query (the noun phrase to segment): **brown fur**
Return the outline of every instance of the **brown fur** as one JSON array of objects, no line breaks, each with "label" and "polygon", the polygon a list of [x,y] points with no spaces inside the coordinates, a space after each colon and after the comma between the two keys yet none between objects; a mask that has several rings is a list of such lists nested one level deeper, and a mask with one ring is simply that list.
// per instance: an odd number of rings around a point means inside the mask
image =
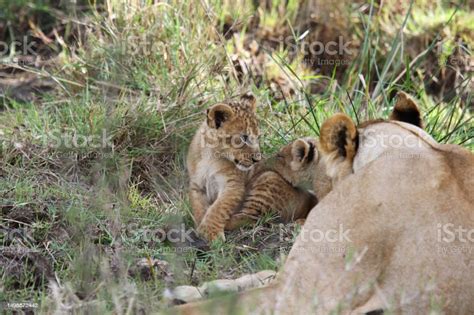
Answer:
[{"label": "brown fur", "polygon": [[312,209],[317,202],[316,197],[306,190],[291,185],[278,173],[271,171],[267,171],[258,176],[255,181],[252,182],[243,204],[242,209],[231,217],[226,228],[230,230],[234,229],[244,224],[257,221],[263,214],[271,210],[275,211],[284,222],[291,222],[301,219],[305,219],[310,209]]},{"label": "brown fur", "polygon": [[[423,122],[421,116],[422,116],[418,106],[412,97],[402,91],[397,93],[397,101],[389,117],[389,120],[405,122],[416,126],[423,129]],[[387,120],[383,119],[375,119],[373,120],[365,121],[357,126],[357,128],[364,128],[372,124],[382,122]]]},{"label": "brown fur", "polygon": [[397,101],[392,112],[390,116],[390,120],[402,121],[419,127],[423,129],[423,125],[420,112],[417,105],[414,101],[411,96],[401,91],[397,95]]},{"label": "brown fur", "polygon": [[340,114],[336,114],[328,119],[322,124],[320,132],[320,139],[318,148],[324,158],[324,163],[326,167],[326,174],[332,178],[333,183],[339,180],[352,172],[352,162],[357,150],[358,142],[358,135],[357,128],[349,117],[341,113]]},{"label": "brown fur", "polygon": [[321,127],[321,132],[320,140],[322,153],[329,155],[337,152],[337,155],[347,159],[352,160],[355,155],[357,149],[355,144],[356,142],[356,137],[358,136],[356,127],[348,116],[341,114],[335,114],[335,115],[326,120]]},{"label": "brown fur", "polygon": [[190,145],[187,160],[187,166],[190,178],[190,199],[195,223],[198,227],[198,233],[208,240],[213,240],[219,237],[224,238],[224,227],[233,212],[241,205],[252,166],[261,159],[258,141],[259,132],[256,114],[256,102],[253,96],[245,95],[239,101],[215,105],[208,109],[206,120],[196,133]]},{"label": "brown fur", "polygon": [[315,157],[315,145],[314,140],[307,140],[299,139],[280,149],[278,153],[264,161],[260,162],[255,169],[255,174],[250,181],[244,201],[241,208],[237,212],[233,214],[225,229],[231,230],[237,228],[242,225],[256,221],[265,213],[271,210],[275,211],[284,222],[296,221],[300,222],[305,219],[310,209],[316,205],[317,201],[316,197],[305,188],[305,183],[309,181],[309,177],[304,167],[312,162]]}]

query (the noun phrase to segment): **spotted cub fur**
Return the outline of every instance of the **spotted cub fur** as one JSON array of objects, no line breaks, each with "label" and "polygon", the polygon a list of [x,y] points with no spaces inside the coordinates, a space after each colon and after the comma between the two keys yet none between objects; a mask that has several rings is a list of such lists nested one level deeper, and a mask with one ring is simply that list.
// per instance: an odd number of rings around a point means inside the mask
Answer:
[{"label": "spotted cub fur", "polygon": [[237,101],[216,104],[207,110],[206,118],[196,133],[190,145],[187,158],[187,167],[190,178],[190,188],[189,195],[195,223],[199,234],[208,240],[213,240],[219,237],[224,238],[224,228],[231,215],[242,203],[251,170],[254,164],[260,160],[261,156],[258,141],[259,131],[256,113],[256,100],[252,95],[246,94]]},{"label": "spotted cub fur", "polygon": [[311,209],[316,205],[317,201],[316,197],[306,189],[311,185],[311,175],[307,170],[307,165],[311,165],[315,157],[315,139],[307,138],[296,140],[283,148],[275,155],[258,164],[253,175],[250,180],[242,207],[235,213],[234,213],[225,228],[231,230],[243,225],[254,222],[265,213],[272,210],[277,213],[283,222],[298,221],[304,220]]}]

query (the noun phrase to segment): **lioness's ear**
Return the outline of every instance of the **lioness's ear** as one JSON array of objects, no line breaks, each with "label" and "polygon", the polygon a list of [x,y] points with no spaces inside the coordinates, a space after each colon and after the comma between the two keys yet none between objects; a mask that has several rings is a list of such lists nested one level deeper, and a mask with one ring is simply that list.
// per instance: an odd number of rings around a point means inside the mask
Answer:
[{"label": "lioness's ear", "polygon": [[326,120],[321,127],[320,138],[321,154],[330,154],[335,157],[341,157],[350,161],[353,159],[356,153],[358,144],[358,134],[357,129],[354,123],[346,114],[338,113]]},{"label": "lioness's ear", "polygon": [[306,139],[297,139],[292,143],[291,150],[292,159],[291,164],[291,168],[294,170],[298,170],[302,168],[304,164],[312,162],[315,158],[316,152],[315,143]]},{"label": "lioness's ear", "polygon": [[397,93],[397,101],[392,112],[390,116],[390,120],[400,121],[412,124],[421,128],[423,128],[423,122],[422,124],[421,114],[414,100],[407,94],[401,91]]},{"label": "lioness's ear", "polygon": [[249,104],[250,108],[255,112],[256,110],[256,99],[254,95],[250,92],[246,93],[241,96],[241,100],[246,103]]},{"label": "lioness's ear", "polygon": [[234,113],[231,107],[225,104],[216,104],[207,110],[207,125],[211,128],[217,129],[221,127],[223,123],[229,120],[234,114]]}]

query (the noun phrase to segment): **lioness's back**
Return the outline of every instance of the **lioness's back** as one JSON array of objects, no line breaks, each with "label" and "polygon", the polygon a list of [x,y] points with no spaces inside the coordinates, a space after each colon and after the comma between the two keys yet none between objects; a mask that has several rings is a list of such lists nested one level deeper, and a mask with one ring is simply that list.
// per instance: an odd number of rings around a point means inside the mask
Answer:
[{"label": "lioness's back", "polygon": [[[280,275],[283,288],[292,288],[292,296],[298,296],[294,304],[280,305],[280,311],[296,309],[305,312],[302,301],[310,301],[315,296],[321,297],[321,287],[338,302],[343,302],[347,297],[339,293],[357,288],[362,291],[350,303],[355,306],[363,305],[372,296],[385,296],[390,299],[385,306],[382,302],[378,307],[410,314],[419,314],[438,307],[448,314],[466,314],[474,312],[474,276],[471,243],[464,243],[459,238],[445,243],[442,236],[452,236],[442,229],[448,225],[450,233],[460,226],[466,230],[474,229],[473,205],[462,190],[466,189],[472,194],[472,187],[453,185],[452,176],[465,166],[473,168],[474,164],[469,156],[451,157],[454,163],[458,157],[464,162],[452,166],[454,173],[450,173],[451,166],[446,162],[445,153],[437,153],[430,149],[420,149],[415,156],[412,150],[392,150],[391,154],[380,157],[355,174],[349,176],[311,211]],[[315,241],[311,238],[315,230],[319,235],[327,235],[331,231],[341,231],[348,237],[334,241],[326,239]],[[300,267],[311,261],[311,273]],[[363,291],[377,283],[377,291]],[[343,249],[342,253],[336,252],[336,248]],[[284,292],[279,299],[285,300]],[[352,253],[352,258],[345,255]]]}]

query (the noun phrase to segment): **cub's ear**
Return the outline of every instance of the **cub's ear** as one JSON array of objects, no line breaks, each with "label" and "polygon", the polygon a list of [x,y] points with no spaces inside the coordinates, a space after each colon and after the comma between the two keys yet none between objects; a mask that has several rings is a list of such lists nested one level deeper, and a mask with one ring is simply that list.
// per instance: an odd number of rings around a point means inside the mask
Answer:
[{"label": "cub's ear", "polygon": [[241,96],[241,101],[242,101],[246,103],[250,106],[251,110],[255,112],[256,110],[257,104],[255,96],[250,92],[246,93]]},{"label": "cub's ear", "polygon": [[296,171],[301,169],[305,164],[312,162],[315,158],[317,154],[316,149],[315,142],[308,139],[302,138],[294,141],[291,146],[291,152],[292,158],[291,165],[291,169]]},{"label": "cub's ear", "polygon": [[358,145],[358,134],[357,129],[354,123],[346,114],[338,113],[326,120],[321,127],[320,138],[320,144],[321,154],[331,155],[333,158],[341,157],[346,160],[352,161],[356,153]]},{"label": "cub's ear", "polygon": [[390,116],[390,120],[400,121],[404,122],[423,128],[423,123],[421,118],[421,114],[415,102],[409,95],[401,91],[397,93],[397,101],[392,112]]},{"label": "cub's ear", "polygon": [[221,127],[223,123],[231,119],[234,114],[234,112],[232,108],[228,105],[224,104],[217,104],[207,109],[207,125],[211,128],[217,129]]}]

